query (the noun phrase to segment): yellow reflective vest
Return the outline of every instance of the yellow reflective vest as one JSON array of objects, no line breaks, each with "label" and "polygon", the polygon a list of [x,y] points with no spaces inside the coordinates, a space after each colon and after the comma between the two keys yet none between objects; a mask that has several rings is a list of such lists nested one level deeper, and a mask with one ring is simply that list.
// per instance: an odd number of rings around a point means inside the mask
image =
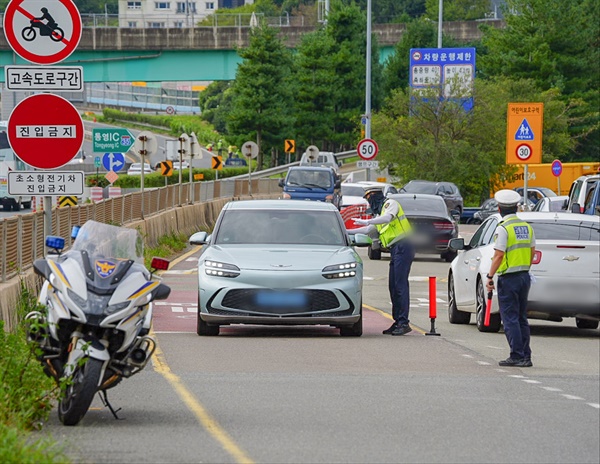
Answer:
[{"label": "yellow reflective vest", "polygon": [[529,271],[531,264],[531,249],[533,237],[533,230],[529,224],[515,216],[502,221],[498,224],[505,228],[508,234],[507,245],[503,259],[497,271],[499,275],[523,271]]},{"label": "yellow reflective vest", "polygon": [[388,199],[384,205],[382,213],[384,213],[388,202],[393,202],[397,204],[398,208],[398,215],[388,223],[376,225],[381,243],[384,248],[388,248],[407,236],[412,232],[412,228],[408,220],[405,215],[401,205],[394,200]]}]

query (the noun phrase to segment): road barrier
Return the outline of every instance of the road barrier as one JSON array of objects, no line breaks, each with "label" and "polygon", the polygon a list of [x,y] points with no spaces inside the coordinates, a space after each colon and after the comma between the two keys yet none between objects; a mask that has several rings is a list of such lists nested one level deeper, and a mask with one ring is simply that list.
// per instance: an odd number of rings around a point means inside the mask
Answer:
[{"label": "road barrier", "polygon": [[[232,200],[266,198],[277,198],[282,194],[277,179],[252,179],[251,197],[247,180],[224,179],[219,181],[193,182],[195,203],[190,203],[191,193],[190,184],[181,184],[183,195],[179,196],[179,184],[120,196],[75,206],[51,209],[52,225],[51,234],[65,237],[67,249],[71,246],[70,232],[74,225],[81,225],[88,220],[121,225],[138,229],[144,238],[145,246],[156,246],[160,237],[173,233],[189,235],[199,230],[211,231],[223,205]],[[21,290],[21,282],[37,293],[40,281],[33,273],[32,265],[36,259],[44,257],[45,250],[44,223],[44,212],[40,211],[10,217],[0,221],[0,320],[5,321],[5,329],[9,330],[17,321],[16,309]]]}]

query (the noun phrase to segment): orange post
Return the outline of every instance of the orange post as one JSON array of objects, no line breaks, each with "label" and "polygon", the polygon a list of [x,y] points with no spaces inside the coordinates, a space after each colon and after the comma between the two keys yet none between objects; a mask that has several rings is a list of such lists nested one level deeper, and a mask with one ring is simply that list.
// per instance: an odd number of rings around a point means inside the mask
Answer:
[{"label": "orange post", "polygon": [[437,308],[436,306],[437,302],[436,291],[436,276],[429,276],[429,315],[431,323],[431,327],[430,332],[426,333],[426,335],[440,336],[440,334],[436,332],[435,327],[436,312]]}]

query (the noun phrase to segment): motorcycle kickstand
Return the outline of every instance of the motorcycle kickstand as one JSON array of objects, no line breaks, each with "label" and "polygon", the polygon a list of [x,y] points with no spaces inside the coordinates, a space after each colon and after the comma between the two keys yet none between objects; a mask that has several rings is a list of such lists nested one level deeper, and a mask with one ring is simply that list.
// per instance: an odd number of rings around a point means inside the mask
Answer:
[{"label": "motorcycle kickstand", "polygon": [[102,402],[104,406],[109,408],[110,411],[113,415],[115,419],[120,420],[120,419],[117,414],[122,408],[115,410],[110,403],[107,397],[107,393],[105,389],[98,393],[100,393],[100,397]]}]

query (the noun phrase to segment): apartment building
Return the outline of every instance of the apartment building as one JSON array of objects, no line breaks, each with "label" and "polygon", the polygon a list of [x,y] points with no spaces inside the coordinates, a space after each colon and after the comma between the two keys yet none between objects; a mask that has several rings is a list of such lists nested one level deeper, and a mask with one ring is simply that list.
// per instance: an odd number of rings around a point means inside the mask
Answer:
[{"label": "apartment building", "polygon": [[234,8],[247,4],[252,4],[255,0],[192,0],[176,1],[168,0],[164,1],[150,0],[119,0],[119,26],[127,28],[181,28],[190,27],[212,14],[219,8]]}]

